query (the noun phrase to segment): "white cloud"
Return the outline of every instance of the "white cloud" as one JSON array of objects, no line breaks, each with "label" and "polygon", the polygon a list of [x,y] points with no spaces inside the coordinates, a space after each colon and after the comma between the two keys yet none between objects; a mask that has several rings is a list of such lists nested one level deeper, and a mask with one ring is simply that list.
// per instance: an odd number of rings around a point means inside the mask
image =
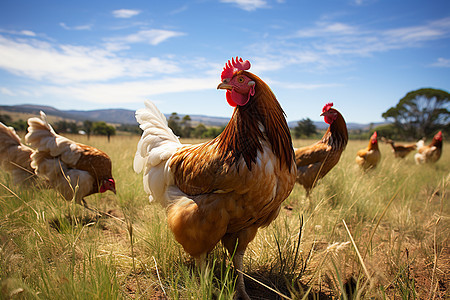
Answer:
[{"label": "white cloud", "polygon": [[115,53],[102,49],[91,47],[86,47],[67,45],[53,45],[49,43],[35,40],[14,40],[0,35],[0,68],[8,71],[17,75],[26,77],[42,81],[47,81],[58,84],[75,82],[96,81],[105,81],[120,78],[126,78],[149,77],[159,74],[171,74],[179,71],[177,64],[170,60],[153,57],[148,59],[134,59],[118,57]]},{"label": "white cloud", "polygon": [[0,93],[8,96],[15,96],[16,94],[12,91],[9,89],[5,87],[0,87]]},{"label": "white cloud", "polygon": [[327,36],[334,35],[350,35],[355,34],[359,31],[356,27],[339,22],[330,23],[324,22],[318,22],[316,27],[299,30],[293,37],[314,37],[314,38]]},{"label": "white cloud", "polygon": [[32,31],[28,30],[23,30],[19,31],[9,30],[1,29],[0,27],[0,33],[6,33],[8,34],[19,35],[31,37],[35,37],[36,35],[36,33]]},{"label": "white cloud", "polygon": [[140,80],[120,83],[88,84],[74,85],[66,87],[60,86],[47,86],[42,88],[42,94],[56,95],[66,99],[71,98],[98,103],[110,104],[113,103],[136,102],[141,102],[149,97],[162,94],[213,89],[217,86],[218,80],[218,76],[212,77],[182,78],[172,78],[153,80],[148,80],[144,81]]},{"label": "white cloud", "polygon": [[421,46],[426,42],[446,38],[450,36],[450,18],[445,18],[421,25],[381,30],[366,29],[356,26],[338,22],[333,23],[327,22],[318,22],[315,27],[298,30],[293,36],[287,38],[286,40],[295,40],[305,38],[314,38],[314,42],[310,44],[311,49],[322,55],[332,56],[353,55],[366,56],[374,53]]},{"label": "white cloud", "polygon": [[174,31],[155,29],[151,29],[149,30],[142,30],[136,33],[121,37],[109,38],[105,39],[108,43],[113,44],[120,44],[145,43],[152,45],[157,45],[171,38],[185,35],[185,33]]},{"label": "white cloud", "polygon": [[134,16],[138,15],[142,12],[138,10],[124,9],[120,9],[118,10],[114,10],[112,13],[114,17],[119,18],[130,18]]},{"label": "white cloud", "polygon": [[170,12],[171,15],[175,15],[183,12],[187,10],[188,10],[189,6],[188,8],[188,5],[184,5]]},{"label": "white cloud", "polygon": [[450,68],[450,59],[442,58],[443,57],[439,58],[438,58],[436,62],[432,64],[431,65],[431,66],[436,67]]},{"label": "white cloud", "polygon": [[23,30],[19,32],[21,33],[20,34],[27,36],[34,37],[37,35],[32,31],[27,30]]},{"label": "white cloud", "polygon": [[231,3],[236,5],[240,8],[247,11],[252,11],[261,8],[267,8],[268,6],[267,2],[263,0],[221,0],[221,2],[226,3]]},{"label": "white cloud", "polygon": [[414,26],[398,28],[385,31],[381,33],[382,37],[386,37],[387,41],[398,44],[402,43],[406,43],[409,45],[437,39],[450,36],[450,18],[445,18],[443,19],[437,20],[424,25],[418,26]]},{"label": "white cloud", "polygon": [[58,24],[66,30],[90,30],[92,29],[92,25],[88,24],[86,25],[82,25],[71,27],[62,22]]}]

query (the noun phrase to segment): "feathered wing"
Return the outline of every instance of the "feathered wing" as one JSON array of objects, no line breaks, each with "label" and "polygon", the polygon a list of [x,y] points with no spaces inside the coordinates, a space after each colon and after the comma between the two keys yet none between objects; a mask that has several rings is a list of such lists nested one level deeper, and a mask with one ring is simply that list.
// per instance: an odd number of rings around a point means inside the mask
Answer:
[{"label": "feathered wing", "polygon": [[149,195],[150,202],[154,197],[163,202],[163,206],[167,204],[166,191],[168,186],[174,182],[167,163],[170,158],[181,145],[178,138],[174,135],[172,131],[168,126],[166,118],[151,101],[145,101],[145,107],[136,111],[136,118],[143,132],[141,139],[138,143],[133,166],[136,173],[144,173],[143,179],[144,189]]},{"label": "feathered wing", "polygon": [[419,164],[431,162],[435,162],[439,159],[441,154],[440,149],[439,149],[435,146],[422,146],[424,147],[419,148],[417,153],[416,153],[414,158],[415,158],[416,163]]},{"label": "feathered wing", "polygon": [[20,138],[12,127],[8,127],[0,122],[0,166],[5,170],[12,174],[13,182],[15,184],[19,184],[27,182],[31,178],[35,178],[34,170],[31,166],[31,159],[30,157],[33,151],[32,149],[21,143]]},{"label": "feathered wing", "polygon": [[356,161],[362,168],[367,169],[376,167],[379,161],[381,156],[379,151],[377,150],[372,149],[370,150],[366,149],[362,149],[357,152]]},{"label": "feathered wing", "polygon": [[418,150],[422,148],[423,146],[424,148],[424,144],[425,140],[423,139],[419,140],[416,144],[416,147]]},{"label": "feathered wing", "polygon": [[[326,144],[318,142],[310,146],[295,149],[295,156],[297,168],[297,181],[304,186],[308,193],[315,181],[319,179],[318,175],[320,171],[324,168],[331,155],[332,155],[330,146]],[[328,172],[324,172],[323,176]]]},{"label": "feathered wing", "polygon": [[[41,118],[30,118],[28,121],[28,133],[25,138],[27,143],[37,150],[31,156],[31,166],[34,168],[37,175],[45,179],[67,200],[75,199],[77,203],[81,204],[82,198],[91,193],[95,180],[87,171],[75,169],[75,167],[82,154],[82,149],[78,144],[71,140],[61,136],[56,133],[48,122],[45,114],[41,111]],[[74,197],[74,192],[76,188],[77,192]]]}]

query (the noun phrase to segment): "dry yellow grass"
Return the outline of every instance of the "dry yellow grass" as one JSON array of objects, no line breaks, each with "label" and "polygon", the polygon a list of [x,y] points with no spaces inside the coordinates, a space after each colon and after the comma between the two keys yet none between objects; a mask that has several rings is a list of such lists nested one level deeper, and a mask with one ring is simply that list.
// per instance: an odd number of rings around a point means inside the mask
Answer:
[{"label": "dry yellow grass", "polygon": [[[273,225],[259,231],[247,252],[244,266],[246,274],[260,282],[247,278],[246,283],[249,295],[257,299],[282,299],[272,288],[289,298],[329,299],[340,296],[346,299],[366,298],[383,299],[444,299],[449,297],[449,218],[450,144],[444,144],[443,155],[436,165],[416,166],[411,153],[405,160],[395,159],[388,146],[381,144],[382,160],[376,169],[366,174],[357,168],[354,160],[357,150],[367,145],[366,141],[350,141],[338,165],[313,189],[311,203],[306,199],[304,189],[297,184]],[[100,148],[111,156],[113,163],[113,175],[117,183],[117,195],[108,192],[91,196],[86,199],[90,205],[115,216],[98,218],[81,207],[66,202],[52,190],[38,189],[24,189],[12,186],[8,174],[0,173],[0,298],[26,299],[30,298],[51,299],[164,299],[232,299],[234,275],[224,250],[219,245],[208,258],[212,271],[202,276],[197,273],[193,261],[173,238],[166,225],[164,210],[156,203],[150,203],[142,187],[142,177],[132,171],[132,163],[139,136],[114,136],[108,144],[106,137],[69,136],[80,142]],[[296,147],[313,143],[307,140],[295,140]]]}]

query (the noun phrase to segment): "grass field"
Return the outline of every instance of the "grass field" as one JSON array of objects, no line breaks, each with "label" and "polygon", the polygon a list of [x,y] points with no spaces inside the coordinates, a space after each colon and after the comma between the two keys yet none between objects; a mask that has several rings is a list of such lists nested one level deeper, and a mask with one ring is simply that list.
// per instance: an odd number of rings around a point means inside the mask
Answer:
[{"label": "grass field", "polygon": [[[450,144],[444,143],[442,158],[434,165],[415,165],[412,153],[403,160],[395,159],[388,146],[381,143],[382,161],[376,170],[365,174],[357,168],[354,160],[356,152],[367,145],[367,141],[350,141],[339,163],[313,190],[311,201],[306,200],[303,188],[297,185],[284,204],[279,216],[269,227],[260,230],[246,252],[244,267],[248,294],[255,299],[402,299],[448,299],[450,279],[450,250],[449,246],[450,224]],[[205,274],[200,275],[195,267],[194,262],[174,239],[167,227],[163,208],[158,203],[150,203],[142,187],[142,175],[133,173],[132,164],[138,136],[114,136],[109,144],[105,137],[92,137],[89,141],[80,135],[72,138],[102,149],[112,157],[113,172],[117,185],[117,196],[110,192],[90,196],[86,199],[90,206],[115,216],[99,218],[82,207],[65,201],[53,190],[33,188],[26,189],[13,186],[9,175],[0,170],[0,299],[232,299],[235,280],[235,273],[224,249],[219,244],[208,257],[209,267]],[[295,140],[294,147],[312,143],[306,140]]]}]

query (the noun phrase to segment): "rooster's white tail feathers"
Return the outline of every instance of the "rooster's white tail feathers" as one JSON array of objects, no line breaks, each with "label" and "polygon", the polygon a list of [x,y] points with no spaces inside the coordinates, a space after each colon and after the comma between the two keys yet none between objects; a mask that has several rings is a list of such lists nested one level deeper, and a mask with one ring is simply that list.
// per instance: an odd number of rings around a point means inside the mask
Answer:
[{"label": "rooster's white tail feathers", "polygon": [[167,199],[165,195],[167,186],[171,184],[172,180],[171,174],[167,163],[170,158],[181,145],[179,140],[168,126],[166,118],[151,101],[145,101],[145,107],[136,111],[136,118],[143,132],[142,136],[138,144],[133,166],[136,173],[144,172],[143,179],[144,189],[149,195],[150,202],[155,198],[165,206]]},{"label": "rooster's white tail feathers", "polygon": [[152,102],[148,101],[145,101],[145,107],[136,111],[136,118],[143,132],[142,136],[138,144],[134,162],[134,169],[136,173],[141,173],[145,166],[151,167],[157,165],[163,161],[167,160],[176,150],[181,144],[178,138],[169,127],[165,117]]}]

